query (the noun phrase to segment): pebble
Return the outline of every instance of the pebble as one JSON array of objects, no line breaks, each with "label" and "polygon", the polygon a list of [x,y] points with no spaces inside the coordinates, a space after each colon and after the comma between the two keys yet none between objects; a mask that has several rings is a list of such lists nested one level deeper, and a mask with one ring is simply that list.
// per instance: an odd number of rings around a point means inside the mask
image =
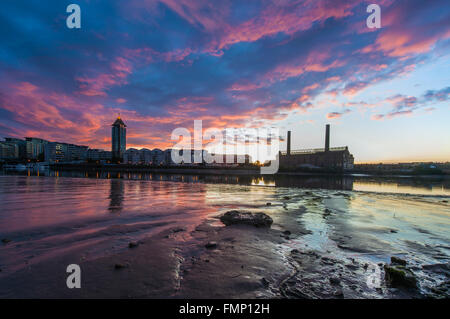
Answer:
[{"label": "pebble", "polygon": [[334,296],[339,298],[343,298],[344,296],[344,294],[342,290],[340,289],[339,289],[335,291]]},{"label": "pebble", "polygon": [[129,265],[128,263],[124,264],[120,263],[116,263],[114,267],[116,269],[122,269],[128,267]]},{"label": "pebble", "polygon": [[206,248],[209,249],[215,248],[217,247],[217,243],[213,241],[211,241],[206,244],[205,245]]},{"label": "pebble", "polygon": [[406,260],[404,260],[400,258],[393,256],[391,258],[391,263],[405,266],[407,264]]},{"label": "pebble", "polygon": [[130,242],[128,246],[130,248],[134,248],[138,246],[138,242]]},{"label": "pebble", "polygon": [[352,270],[356,270],[360,267],[357,265],[351,264],[347,264],[345,265],[348,269]]},{"label": "pebble", "polygon": [[335,277],[330,277],[332,278],[329,278],[330,283],[334,285],[336,285],[340,284],[340,279]]}]

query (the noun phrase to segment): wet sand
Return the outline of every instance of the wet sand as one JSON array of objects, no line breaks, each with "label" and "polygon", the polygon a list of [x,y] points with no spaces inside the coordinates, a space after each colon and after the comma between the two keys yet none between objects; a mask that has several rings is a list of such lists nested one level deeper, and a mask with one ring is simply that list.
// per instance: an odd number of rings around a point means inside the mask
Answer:
[{"label": "wet sand", "polygon": [[[435,289],[450,280],[449,253],[450,246],[449,231],[450,208],[446,197],[369,193],[361,192],[238,186],[232,185],[196,186],[178,183],[168,193],[190,191],[189,195],[197,205],[179,207],[172,201],[173,205],[152,205],[153,212],[143,220],[127,216],[127,205],[115,202],[117,210],[121,206],[120,216],[101,222],[102,227],[92,228],[93,219],[76,222],[63,220],[57,225],[40,225],[31,229],[21,229],[16,223],[14,231],[0,234],[12,241],[0,244],[0,298],[405,298],[448,297],[448,290]],[[419,289],[393,288],[385,281],[384,267],[392,256],[402,257],[418,279]],[[269,229],[242,225],[223,226],[218,217],[230,209],[267,213],[275,221]],[[66,266],[75,263],[80,265],[82,273],[82,289],[68,289],[66,285]],[[137,247],[129,248],[129,242],[137,242]],[[214,241],[214,248],[205,246]],[[125,199],[131,195],[125,191]]]}]

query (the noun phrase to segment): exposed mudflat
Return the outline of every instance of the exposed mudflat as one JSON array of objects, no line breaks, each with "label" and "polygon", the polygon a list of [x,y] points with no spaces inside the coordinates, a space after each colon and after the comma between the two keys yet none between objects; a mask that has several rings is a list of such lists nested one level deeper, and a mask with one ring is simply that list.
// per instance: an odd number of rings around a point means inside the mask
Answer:
[{"label": "exposed mudflat", "polygon": [[[5,228],[1,229],[0,258],[0,298],[277,298],[449,298],[450,264],[450,207],[446,198],[435,196],[384,194],[344,191],[279,188],[231,185],[192,185],[177,183],[140,184],[140,190],[131,182],[112,186],[111,192],[122,192],[122,200],[108,197],[108,212],[88,214],[88,218],[69,219],[65,217],[57,224],[37,222],[30,222],[31,216],[23,217],[23,223],[34,227],[21,226],[16,215],[10,231]],[[249,225],[223,225],[219,216],[230,210],[265,213],[274,220],[270,227],[256,227]],[[395,285],[385,279],[385,265],[389,265],[393,256],[407,263],[398,267],[399,271],[413,274],[417,281],[417,288]],[[70,264],[79,264],[82,272],[81,289],[68,289],[66,285],[66,267]],[[92,203],[101,211],[102,196],[93,196]],[[10,214],[14,214],[13,207],[9,203],[6,208]],[[73,210],[77,213],[77,207],[64,207]],[[96,190],[105,186],[96,184]],[[89,191],[92,185],[83,185]],[[35,212],[30,204],[30,214]],[[84,201],[91,200],[87,194]],[[167,200],[159,201],[161,195]]]}]

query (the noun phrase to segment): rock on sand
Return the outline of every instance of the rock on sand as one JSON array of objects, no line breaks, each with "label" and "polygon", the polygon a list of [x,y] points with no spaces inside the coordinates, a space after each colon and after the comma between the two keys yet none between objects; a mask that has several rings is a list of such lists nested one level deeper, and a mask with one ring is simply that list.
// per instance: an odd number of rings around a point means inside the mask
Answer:
[{"label": "rock on sand", "polygon": [[273,222],[271,217],[263,213],[255,213],[245,212],[234,210],[233,211],[229,211],[220,217],[220,220],[227,226],[235,224],[240,224],[251,225],[257,227],[270,227]]}]

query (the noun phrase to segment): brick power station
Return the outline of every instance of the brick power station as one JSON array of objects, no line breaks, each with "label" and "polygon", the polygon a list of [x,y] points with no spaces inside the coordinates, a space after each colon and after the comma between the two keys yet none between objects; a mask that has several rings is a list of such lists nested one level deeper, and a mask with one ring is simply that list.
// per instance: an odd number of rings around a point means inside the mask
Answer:
[{"label": "brick power station", "polygon": [[291,131],[287,131],[287,148],[286,152],[280,152],[279,156],[280,164],[280,168],[288,169],[309,168],[320,168],[344,170],[352,169],[354,164],[354,157],[349,151],[347,146],[330,148],[330,125],[326,124],[325,144],[325,148],[297,150],[291,150]]}]

